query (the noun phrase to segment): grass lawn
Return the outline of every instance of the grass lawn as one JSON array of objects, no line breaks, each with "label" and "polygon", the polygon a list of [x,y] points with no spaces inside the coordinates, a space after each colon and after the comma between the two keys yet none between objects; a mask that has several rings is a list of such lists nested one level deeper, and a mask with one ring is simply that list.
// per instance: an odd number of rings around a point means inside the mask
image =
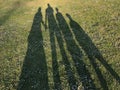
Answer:
[{"label": "grass lawn", "polygon": [[0,90],[120,90],[120,29],[120,0],[0,0]]}]

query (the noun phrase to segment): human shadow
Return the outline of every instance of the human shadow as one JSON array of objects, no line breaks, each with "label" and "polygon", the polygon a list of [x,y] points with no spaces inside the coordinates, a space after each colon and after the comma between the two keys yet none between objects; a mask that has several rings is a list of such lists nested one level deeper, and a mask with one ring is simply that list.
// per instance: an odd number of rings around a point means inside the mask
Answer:
[{"label": "human shadow", "polygon": [[45,24],[44,23],[42,19],[42,17],[41,8],[39,8],[37,13],[35,14],[32,26],[30,32],[29,36],[28,37],[28,46],[26,54],[23,65],[21,73],[20,79],[17,90],[49,90],[48,80],[47,67],[46,58],[44,49],[43,44],[43,38],[41,28],[41,24]]},{"label": "human shadow", "polygon": [[[60,28],[60,30],[63,36],[66,43],[67,49],[69,52],[71,56],[73,61],[74,61],[74,64],[78,73],[80,77],[80,81],[82,82],[82,86],[84,87],[84,90],[96,90],[96,88],[91,77],[89,72],[86,67],[86,65],[83,60],[82,57],[83,56],[82,52],[78,46],[73,38],[72,32],[71,32],[69,27],[61,12],[60,13],[57,7],[56,12],[57,10],[56,17],[57,21]],[[76,88],[75,90],[77,90]]]},{"label": "human shadow", "polygon": [[96,59],[99,60],[106,69],[107,70],[108,70],[113,77],[120,83],[120,77],[118,75],[111,67],[106,61],[103,57],[99,50],[97,48],[94,44],[91,39],[85,32],[82,28],[77,22],[73,20],[69,14],[67,14],[65,15],[69,18],[70,22],[70,26],[73,32],[75,37],[79,44],[80,45],[87,55],[93,67],[94,68],[97,75],[100,81],[101,85],[102,86],[104,90],[108,90],[107,82],[106,81],[104,76],[103,78],[102,72],[101,72],[99,67],[96,62]]},{"label": "human shadow", "polygon": [[50,42],[51,47],[52,61],[53,76],[54,84],[54,88],[60,90],[58,89],[62,90],[60,78],[59,72],[59,68],[57,59],[57,55],[55,41],[55,32],[54,32],[56,29],[56,23],[54,22],[56,22],[53,14],[54,10],[53,9],[50,5],[51,4],[47,4],[48,6],[46,9],[45,21],[45,25],[48,26],[49,30]]},{"label": "human shadow", "polygon": [[76,82],[76,81],[71,68],[70,63],[66,54],[65,49],[63,45],[63,39],[59,28],[56,21],[54,16],[53,13],[54,12],[52,6],[51,8],[50,4],[48,4],[48,8],[46,10],[46,20],[45,20],[47,24],[47,20],[48,22],[48,26],[50,37],[51,48],[52,58],[53,74],[54,84],[54,88],[58,90],[63,90],[63,88],[62,88],[60,79],[58,66],[57,55],[56,51],[55,38],[56,38],[60,49],[61,57],[62,55],[62,60],[64,64],[67,77],[68,82],[70,86],[70,90],[77,90],[76,85],[77,87]]}]

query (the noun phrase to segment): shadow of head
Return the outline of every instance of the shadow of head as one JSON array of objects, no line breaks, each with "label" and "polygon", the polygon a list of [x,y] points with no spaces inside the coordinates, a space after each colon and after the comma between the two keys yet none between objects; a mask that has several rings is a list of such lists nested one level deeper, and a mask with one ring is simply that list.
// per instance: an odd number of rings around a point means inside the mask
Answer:
[{"label": "shadow of head", "polygon": [[47,6],[50,7],[52,6],[48,3]]},{"label": "shadow of head", "polygon": [[39,7],[38,10],[38,12],[41,12],[41,7]]}]

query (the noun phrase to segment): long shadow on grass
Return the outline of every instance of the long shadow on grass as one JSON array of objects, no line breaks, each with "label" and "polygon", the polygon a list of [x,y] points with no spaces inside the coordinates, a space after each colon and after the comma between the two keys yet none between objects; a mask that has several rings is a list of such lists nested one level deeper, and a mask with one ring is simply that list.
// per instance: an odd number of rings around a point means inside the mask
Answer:
[{"label": "long shadow on grass", "polygon": [[[72,32],[71,32],[69,27],[67,23],[62,14],[62,13],[59,12],[57,8],[56,9],[57,13],[56,14],[56,18],[58,22],[58,24],[63,35],[64,39],[66,43],[67,49],[72,57],[72,58],[74,62],[74,64],[78,73],[80,77],[80,81],[81,81],[83,86],[85,90],[95,90],[96,88],[90,75],[89,71],[88,71],[84,62],[82,58],[82,52],[78,46],[73,38]],[[72,90],[76,90],[78,89],[74,89]]]},{"label": "long shadow on grass", "polygon": [[60,50],[61,56],[62,54],[62,59],[64,64],[66,73],[68,80],[69,86],[70,84],[70,89],[73,90],[73,89],[76,90],[78,89],[74,86],[78,86],[76,85],[76,81],[71,68],[68,58],[66,54],[65,49],[63,45],[63,39],[59,28],[56,21],[54,16],[53,13],[53,9],[48,3],[48,8],[46,10],[46,17],[48,20],[48,24],[50,35],[51,48],[52,58],[53,72],[53,76],[55,89],[59,90],[63,90],[61,86],[61,83],[59,74],[58,65],[57,56],[55,42],[55,38],[56,36],[57,40]]},{"label": "long shadow on grass", "polygon": [[55,32],[54,32],[57,28],[56,22],[53,14],[54,10],[53,9],[50,5],[49,3],[48,6],[46,10],[45,20],[45,24],[49,23],[48,24],[50,37],[51,52],[52,56],[52,65],[53,73],[54,87],[55,89],[60,90],[58,89],[62,90],[60,78],[59,71],[58,63],[57,59],[57,55],[55,41]]},{"label": "long shadow on grass", "polygon": [[75,37],[79,44],[86,53],[87,54],[90,61],[93,66],[93,68],[94,68],[99,79],[102,87],[103,87],[104,90],[108,90],[108,87],[106,82],[105,77],[103,77],[102,73],[99,68],[99,67],[96,62],[96,59],[99,60],[106,69],[107,70],[108,70],[115,79],[120,83],[120,78],[117,73],[113,70],[103,57],[99,50],[97,48],[94,44],[90,38],[81,27],[77,22],[73,20],[69,14],[66,14],[70,21],[70,25],[75,36]]},{"label": "long shadow on grass", "polygon": [[28,47],[25,58],[23,65],[21,74],[19,84],[17,90],[49,90],[48,82],[47,65],[46,60],[45,53],[43,45],[43,38],[41,28],[41,23],[43,23],[42,19],[41,8],[39,8],[37,13],[35,14],[33,22],[30,33],[28,37]]}]

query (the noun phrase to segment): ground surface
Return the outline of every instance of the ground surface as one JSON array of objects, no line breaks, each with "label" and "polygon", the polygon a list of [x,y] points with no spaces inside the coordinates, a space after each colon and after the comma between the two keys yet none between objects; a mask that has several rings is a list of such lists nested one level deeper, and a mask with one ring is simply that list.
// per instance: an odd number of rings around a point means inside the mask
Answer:
[{"label": "ground surface", "polygon": [[[120,60],[119,62],[120,56],[120,4],[119,0],[8,0],[0,0],[0,90],[54,90],[83,90],[84,88],[87,90],[120,90]],[[46,6],[49,2],[50,7]],[[58,12],[54,9],[57,8]],[[41,6],[41,10],[39,9]]]}]

